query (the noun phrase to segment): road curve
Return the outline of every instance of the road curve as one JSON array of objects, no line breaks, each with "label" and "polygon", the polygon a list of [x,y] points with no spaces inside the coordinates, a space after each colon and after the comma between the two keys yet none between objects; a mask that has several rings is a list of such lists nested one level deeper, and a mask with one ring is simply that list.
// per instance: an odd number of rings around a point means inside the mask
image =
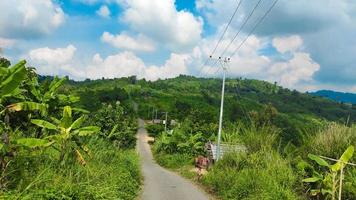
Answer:
[{"label": "road curve", "polygon": [[187,180],[174,173],[163,168],[156,164],[154,160],[148,143],[147,142],[147,132],[144,127],[144,123],[143,120],[139,120],[138,139],[138,143],[137,148],[140,155],[141,162],[144,179],[144,184],[143,191],[141,195],[141,200],[209,200],[208,196],[204,192],[200,191],[197,187]]}]

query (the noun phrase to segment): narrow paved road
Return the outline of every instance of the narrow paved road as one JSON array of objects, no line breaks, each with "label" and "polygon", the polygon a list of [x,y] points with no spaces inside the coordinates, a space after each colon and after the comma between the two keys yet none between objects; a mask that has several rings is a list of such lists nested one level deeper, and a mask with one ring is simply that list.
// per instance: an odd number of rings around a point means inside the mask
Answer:
[{"label": "narrow paved road", "polygon": [[147,132],[144,128],[144,122],[141,120],[139,120],[138,141],[138,145],[137,147],[140,155],[144,179],[144,183],[143,192],[141,196],[141,200],[207,200],[209,199],[206,194],[198,189],[195,185],[176,174],[165,169],[156,164],[154,160],[148,143],[147,142]]}]

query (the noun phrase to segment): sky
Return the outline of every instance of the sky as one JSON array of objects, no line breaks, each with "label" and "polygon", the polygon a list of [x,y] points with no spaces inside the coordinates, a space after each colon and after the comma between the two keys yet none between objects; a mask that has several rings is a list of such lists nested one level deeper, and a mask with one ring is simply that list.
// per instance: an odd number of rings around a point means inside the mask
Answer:
[{"label": "sky", "polygon": [[[348,92],[356,92],[356,0],[300,0],[296,1],[280,0],[250,36],[249,35],[254,26],[274,2],[274,0],[0,0],[0,54],[15,63],[21,59],[26,59],[29,65],[35,67],[39,74],[66,76],[76,80],[124,77],[135,75],[139,78],[153,80],[176,77],[181,74],[208,77],[222,77],[221,66],[214,59],[220,56],[230,58],[228,65],[227,76],[233,78],[238,77],[259,79],[277,83],[282,86],[301,91],[313,91],[321,89],[329,89]],[[235,16],[220,43],[218,42],[238,4],[240,4]],[[218,44],[216,51],[212,54],[214,47]],[[211,54],[213,59],[208,59]],[[249,21],[245,22],[250,15]]]}]

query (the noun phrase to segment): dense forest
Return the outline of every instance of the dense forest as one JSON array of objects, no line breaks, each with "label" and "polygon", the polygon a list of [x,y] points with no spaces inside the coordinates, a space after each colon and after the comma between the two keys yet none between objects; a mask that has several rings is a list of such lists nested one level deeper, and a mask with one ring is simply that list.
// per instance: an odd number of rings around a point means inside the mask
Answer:
[{"label": "dense forest", "polygon": [[[356,105],[339,103],[334,101],[289,89],[264,81],[238,78],[226,80],[225,103],[222,140],[227,143],[241,144],[246,147],[246,151],[227,154],[210,168],[208,173],[198,180],[191,170],[195,156],[206,155],[204,145],[209,141],[215,142],[217,137],[218,119],[220,102],[221,80],[216,78],[199,78],[183,75],[170,79],[153,81],[139,80],[134,76],[124,78],[76,81],[54,77],[38,76],[33,68],[26,67],[24,60],[12,66],[3,58],[0,64],[0,109],[2,142],[0,146],[1,152],[1,177],[0,181],[1,197],[7,199],[135,199],[139,193],[141,182],[140,168],[138,156],[134,149],[136,141],[137,118],[146,119],[149,134],[155,138],[152,148],[156,161],[163,166],[175,170],[198,183],[210,193],[222,199],[337,199],[341,185],[343,199],[356,199],[356,168],[348,166],[347,162],[356,162],[352,147],[356,145]],[[164,119],[167,112],[169,131],[164,132],[164,125],[148,123],[153,119]],[[336,161],[326,160],[319,156],[333,157]]]}]

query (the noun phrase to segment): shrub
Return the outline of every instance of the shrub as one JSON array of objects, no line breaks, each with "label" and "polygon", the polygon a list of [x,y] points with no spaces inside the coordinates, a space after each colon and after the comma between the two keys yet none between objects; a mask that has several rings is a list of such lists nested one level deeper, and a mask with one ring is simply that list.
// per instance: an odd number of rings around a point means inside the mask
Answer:
[{"label": "shrub", "polygon": [[99,138],[94,138],[88,146],[91,150],[91,157],[87,159],[90,160],[85,167],[78,164],[58,168],[57,162],[47,157],[40,156],[32,157],[32,161],[22,166],[22,179],[13,190],[4,194],[0,198],[11,199],[56,199],[60,200],[65,199],[134,199],[137,197],[140,185],[140,177],[138,157],[137,153],[133,150],[118,150],[110,143]]},{"label": "shrub", "polygon": [[177,169],[187,165],[189,165],[193,163],[193,159],[192,159],[191,155],[185,154],[170,154],[161,153],[157,154],[154,154],[155,159],[159,165],[172,169]]},{"label": "shrub", "polygon": [[164,130],[164,126],[160,124],[147,124],[149,125],[145,125],[147,126],[145,127],[149,135],[149,136],[154,137],[158,137]]},{"label": "shrub", "polygon": [[272,150],[266,151],[262,150],[248,155],[230,154],[219,161],[203,179],[203,184],[207,186],[220,197],[223,199],[237,199],[241,200],[262,199],[280,200],[291,199],[300,199],[294,190],[297,178],[293,172],[288,162],[282,158],[278,153]]}]

